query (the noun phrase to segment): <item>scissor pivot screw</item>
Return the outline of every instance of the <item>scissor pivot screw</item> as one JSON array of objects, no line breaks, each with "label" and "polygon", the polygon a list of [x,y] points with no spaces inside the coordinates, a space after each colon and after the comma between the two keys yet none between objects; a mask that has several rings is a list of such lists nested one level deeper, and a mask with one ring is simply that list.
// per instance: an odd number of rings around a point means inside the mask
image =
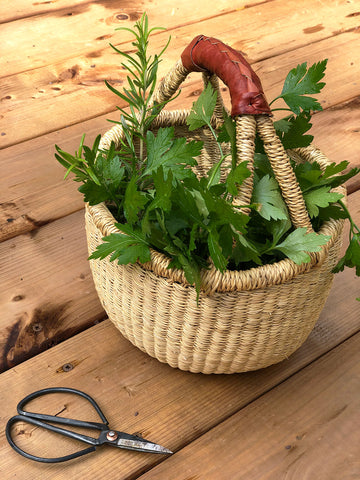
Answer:
[{"label": "scissor pivot screw", "polygon": [[109,431],[106,436],[107,440],[109,441],[113,441],[117,439],[117,433],[114,431]]}]

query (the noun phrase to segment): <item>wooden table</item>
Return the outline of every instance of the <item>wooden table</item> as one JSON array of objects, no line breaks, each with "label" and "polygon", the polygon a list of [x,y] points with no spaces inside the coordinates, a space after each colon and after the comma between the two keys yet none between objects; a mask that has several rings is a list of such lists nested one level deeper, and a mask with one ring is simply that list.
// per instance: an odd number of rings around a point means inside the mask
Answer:
[{"label": "wooden table", "polygon": [[[109,46],[109,41],[126,51],[130,37],[126,32],[115,31],[115,27],[130,26],[147,10],[152,26],[164,26],[167,30],[153,35],[153,50],[159,50],[171,33],[172,40],[161,67],[161,76],[173,65],[188,42],[199,33],[214,36],[245,52],[254,69],[259,73],[269,100],[278,94],[287,71],[299,63],[329,59],[326,78],[327,86],[319,97],[325,110],[313,117],[314,142],[334,161],[349,160],[352,165],[360,165],[360,96],[360,1],[286,0],[221,0],[217,2],[148,0],[140,2],[72,0],[31,2],[24,0],[0,3],[1,86],[0,105],[1,184],[0,217],[1,238],[0,403],[0,475],[2,479],[71,479],[210,480],[250,479],[341,480],[360,479],[360,348],[359,281],[349,269],[338,275],[317,325],[303,347],[283,363],[257,372],[224,376],[193,374],[176,370],[145,355],[125,340],[106,317],[94,290],[87,259],[82,199],[74,182],[63,180],[64,171],[54,160],[54,143],[74,152],[84,131],[89,142],[109,128],[108,118],[117,118],[114,95],[104,87],[104,78],[120,87],[125,77],[118,58]],[[76,387],[87,392],[100,403],[113,428],[140,434],[175,451],[171,458],[104,448],[96,453],[64,464],[52,465],[39,464],[19,457],[5,442],[4,423],[15,413],[17,401],[30,392],[50,386]],[[45,404],[48,412],[77,417],[82,415],[92,419],[94,413],[86,411],[82,402],[66,396],[55,396]],[[17,442],[36,453],[36,445],[45,442],[44,431],[20,424],[15,430]],[[201,88],[201,77],[190,75],[173,107],[189,107]],[[360,223],[360,200],[359,181],[348,183],[350,210]],[[63,448],[62,440],[51,436],[42,453],[51,455]]]}]

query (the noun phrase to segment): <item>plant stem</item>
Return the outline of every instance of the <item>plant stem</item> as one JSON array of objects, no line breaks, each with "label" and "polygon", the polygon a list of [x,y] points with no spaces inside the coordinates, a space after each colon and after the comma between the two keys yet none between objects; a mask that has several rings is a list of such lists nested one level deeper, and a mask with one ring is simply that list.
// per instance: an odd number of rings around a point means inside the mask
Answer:
[{"label": "plant stem", "polygon": [[220,143],[218,141],[217,135],[210,122],[207,122],[207,126],[208,126],[218,146],[220,153],[220,160],[215,167],[208,181],[207,186],[209,188],[211,187],[215,177],[217,173],[223,162],[228,155],[224,155],[223,150]]},{"label": "plant stem", "polygon": [[351,240],[351,233],[354,234],[355,234],[357,230],[357,233],[360,233],[360,229],[359,228],[354,222],[348,209],[345,204],[342,200],[338,200],[338,202],[343,209],[346,214],[348,219],[350,223],[350,228],[349,237]]},{"label": "plant stem", "polygon": [[272,112],[279,111],[287,111],[292,112],[292,110],[288,108],[274,108],[276,109],[271,109]]}]

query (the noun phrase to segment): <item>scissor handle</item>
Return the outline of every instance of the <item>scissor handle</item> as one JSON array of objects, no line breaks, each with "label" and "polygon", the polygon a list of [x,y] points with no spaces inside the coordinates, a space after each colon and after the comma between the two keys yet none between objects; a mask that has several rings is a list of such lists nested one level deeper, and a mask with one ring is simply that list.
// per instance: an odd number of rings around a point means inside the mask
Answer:
[{"label": "scissor handle", "polygon": [[[70,460],[94,451],[97,445],[101,443],[99,439],[91,437],[46,423],[50,422],[72,426],[95,429],[103,431],[108,430],[108,421],[95,401],[90,396],[85,393],[75,389],[63,387],[53,387],[40,390],[30,394],[20,401],[17,407],[18,415],[11,418],[8,422],[6,428],[6,436],[9,443],[14,450],[25,457],[36,461],[48,463],[56,463]],[[26,452],[16,445],[11,436],[11,426],[18,421],[26,422],[54,432],[84,442],[93,446],[69,455],[53,458],[45,458],[35,456]],[[83,397],[90,402],[98,414],[103,423],[93,422],[89,422],[39,413],[35,413],[24,410],[24,406],[30,401],[36,398],[50,393],[71,393]]]},{"label": "scissor handle", "polygon": [[[106,429],[109,422],[94,399],[87,394],[79,390],[65,387],[53,387],[40,390],[32,393],[27,396],[18,403],[17,408],[18,414],[23,416],[35,418],[44,421],[50,421],[75,426],[79,426],[87,428],[94,428],[102,430]],[[84,398],[93,406],[103,423],[93,422],[88,422],[71,419],[38,413],[25,411],[24,406],[32,400],[39,397],[51,393],[68,393],[75,394]]]},{"label": "scissor handle", "polygon": [[[70,460],[84,455],[92,452],[96,450],[96,445],[91,445],[93,446],[87,448],[65,456],[59,457],[55,457],[49,458],[36,456],[29,453],[20,448],[13,440],[11,436],[11,429],[12,425],[18,421],[20,421],[28,423],[60,433],[64,435],[70,436],[73,438],[77,438],[72,435],[67,434],[76,434],[73,432],[46,424],[40,421],[30,417],[25,417],[22,415],[18,415],[9,419],[7,423],[5,432],[7,440],[11,447],[18,453],[28,459],[44,463],[58,463]],[[84,438],[80,438],[81,441],[84,441]],[[82,434],[81,437],[85,437]]]}]

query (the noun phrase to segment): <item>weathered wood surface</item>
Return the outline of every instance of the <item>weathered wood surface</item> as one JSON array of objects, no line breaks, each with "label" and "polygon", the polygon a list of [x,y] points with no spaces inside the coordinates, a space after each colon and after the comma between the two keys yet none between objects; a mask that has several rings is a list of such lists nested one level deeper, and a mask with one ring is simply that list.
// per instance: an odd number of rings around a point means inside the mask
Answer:
[{"label": "weathered wood surface", "polygon": [[[320,0],[240,0],[233,2],[221,0],[213,4],[185,0],[176,4],[162,0],[127,2],[116,0],[57,0],[33,2],[14,0],[9,8],[8,2],[0,2],[0,158],[1,174],[0,205],[0,308],[0,369],[5,371],[0,376],[0,474],[2,479],[73,478],[163,479],[192,480],[231,478],[348,480],[360,478],[358,401],[359,302],[360,282],[349,269],[337,275],[319,322],[303,347],[285,362],[261,371],[241,375],[223,376],[191,375],[158,363],[130,345],[108,321],[96,295],[89,270],[83,216],[83,201],[73,181],[63,181],[64,170],[54,161],[54,143],[74,152],[84,131],[89,143],[111,126],[105,119],[116,118],[117,98],[105,88],[104,78],[120,88],[125,77],[118,56],[109,48],[109,41],[131,52],[128,33],[114,31],[119,26],[129,27],[146,9],[152,25],[163,25],[167,30],[153,35],[152,48],[157,51],[171,33],[172,41],[159,70],[162,76],[174,63],[187,43],[199,33],[217,37],[243,51],[259,74],[269,100],[278,94],[287,71],[299,63],[329,58],[324,92],[319,97],[325,110],[313,116],[314,143],[334,161],[349,160],[352,166],[360,166],[359,105],[359,41],[360,3],[343,0],[328,3]],[[20,458],[6,443],[3,427],[23,396],[37,389],[57,385],[77,387],[96,397],[113,427],[139,433],[176,451],[174,457],[166,458],[104,448],[92,456],[62,465],[40,465]],[[84,404],[67,397],[53,398],[45,403],[46,411],[71,416],[84,416]],[[182,87],[182,94],[169,108],[188,108],[201,91],[201,75],[191,74]],[[18,426],[16,440],[35,454],[37,442],[46,441],[42,430]],[[357,179],[348,183],[350,211],[360,224],[360,185]],[[53,436],[42,451],[51,455],[66,444]]]},{"label": "weathered wood surface", "polygon": [[360,448],[360,421],[358,413],[360,406],[360,364],[353,359],[357,356],[360,346],[360,335],[358,334],[278,387],[273,389],[186,447],[162,464],[139,478],[139,480],[165,479],[171,471],[171,478],[178,480],[200,479],[273,480],[285,479],[294,480],[347,480],[359,478],[360,466],[359,458]]},{"label": "weathered wood surface", "polygon": [[[216,472],[211,478],[238,478],[235,473],[237,459],[245,465],[247,458],[251,459],[248,469],[256,457],[247,444],[247,436],[252,432],[257,441],[258,463],[280,451],[277,463],[286,467],[289,460],[281,464],[281,453],[287,458],[289,453],[285,447],[290,444],[295,449],[296,435],[305,435],[308,424],[301,426],[301,405],[308,406],[303,422],[309,420],[312,404],[318,402],[314,417],[323,410],[321,418],[327,418],[339,410],[335,407],[344,393],[343,404],[352,401],[345,424],[334,439],[323,440],[329,448],[336,447],[336,441],[351,432],[351,440],[355,440],[351,452],[358,447],[356,440],[358,433],[356,428],[349,428],[349,422],[357,418],[358,390],[358,362],[354,361],[360,339],[357,333],[355,344],[349,353],[340,345],[335,364],[328,363],[325,374],[312,362],[335,346],[340,339],[344,325],[329,324],[325,317],[301,349],[285,362],[257,372],[237,375],[197,375],[173,369],[152,359],[130,345],[108,321],[96,326],[2,374],[2,388],[0,395],[4,423],[15,412],[17,400],[28,393],[51,385],[74,386],[85,391],[97,399],[113,428],[120,428],[130,433],[139,433],[177,452],[174,457],[166,460],[158,474],[156,468],[149,478],[190,480],[192,468],[199,479],[209,478],[207,468]],[[63,480],[70,475],[72,479],[88,478],[88,471],[95,478],[107,476],[116,471],[117,480],[139,478],[140,473],[149,469],[164,458],[104,448],[86,458],[63,465],[40,465],[21,458],[9,449],[3,436],[0,441],[0,473],[7,473],[7,478],[36,478],[41,475]],[[22,448],[36,452],[36,444],[42,445],[44,455],[54,455],[54,443],[50,440],[44,445],[48,437],[42,430],[20,424],[17,431],[16,440]],[[65,409],[64,416],[87,418],[81,408],[83,404],[72,399],[68,401],[54,396],[46,399],[46,411],[54,414]],[[271,402],[272,389],[309,364],[308,374],[299,374],[299,379],[274,391],[275,400]],[[252,414],[248,416],[245,406],[270,390],[258,408],[256,400],[250,408]],[[276,427],[276,439],[282,434],[278,445],[274,439],[266,446],[270,428]],[[237,417],[254,423],[252,427],[238,425]],[[224,432],[229,424],[235,444]],[[329,399],[321,406],[321,388]],[[293,411],[283,413],[282,406],[289,408],[294,397]],[[226,451],[234,463],[223,464]],[[282,478],[267,475],[264,467],[264,476],[241,478]],[[230,475],[221,477],[221,472],[227,465]],[[266,397],[269,396],[268,422],[263,420],[267,415]],[[309,431],[309,441],[316,443],[313,433]],[[56,444],[57,452],[67,445]],[[320,371],[316,376],[311,374],[313,368]],[[334,390],[338,392],[335,399],[331,396]],[[291,414],[297,410],[298,414],[292,419]],[[328,475],[329,479],[336,480],[336,476]],[[262,413],[259,420],[256,412]],[[281,395],[283,388],[287,394]]]},{"label": "weathered wood surface", "polygon": [[[26,18],[23,22],[37,22],[28,33],[31,39],[24,44],[24,36],[18,35],[10,41],[6,27],[20,31],[22,27],[9,22],[2,27],[3,42],[8,53],[0,61],[0,72],[6,72],[6,82],[2,82],[0,93],[4,111],[0,126],[0,148],[77,123],[114,110],[114,95],[104,87],[104,78],[118,86],[123,83],[125,72],[121,69],[118,55],[108,46],[109,42],[123,45],[130,38],[122,32],[114,32],[117,24],[101,30],[101,49],[94,40],[83,42],[84,31],[73,33],[78,23],[86,28],[93,17],[91,9],[99,6],[87,4],[88,12],[79,15],[54,17],[59,21],[66,22],[69,37],[61,38],[51,49],[48,44],[49,32],[63,32],[63,24],[53,25],[46,16]],[[310,9],[308,0],[285,2],[278,0],[244,9],[229,8],[229,13],[220,15],[222,2],[216,2],[217,8],[211,17],[200,20],[193,2],[185,2],[186,8],[195,13],[184,26],[182,17],[175,16],[176,21],[180,26],[154,35],[153,48],[157,51],[164,46],[170,33],[174,39],[161,65],[161,74],[165,73],[175,63],[184,48],[196,34],[203,33],[217,37],[246,53],[249,60],[260,74],[267,94],[270,98],[278,93],[285,75],[291,67],[302,61],[312,62],[329,57],[328,77],[329,89],[323,98],[325,106],[348,100],[357,94],[358,89],[352,80],[359,75],[358,62],[354,62],[353,52],[359,50],[358,21],[355,6],[344,1],[339,6],[339,16],[335,19],[330,5],[326,2],[313,2]],[[241,24],[241,40],[237,40],[239,24]],[[31,125],[28,121],[29,115],[37,122]],[[310,10],[312,19],[312,27],[308,27]],[[168,14],[167,24],[175,15]],[[279,17],[274,21],[275,8]],[[68,23],[73,21],[77,23],[73,26]],[[198,81],[192,90],[199,87]],[[344,75],[350,76],[344,82]],[[65,41],[67,48],[61,47]],[[16,131],[10,127],[17,125]],[[115,40],[125,38],[122,42]]]},{"label": "weathered wood surface", "polygon": [[0,251],[2,278],[2,287],[0,293],[1,310],[2,316],[0,326],[0,371],[15,365],[90,326],[105,317],[104,313],[95,291],[88,263],[83,211],[80,211],[33,231],[26,235],[21,235],[0,244]]},{"label": "weathered wood surface", "polygon": [[[32,230],[83,208],[83,198],[77,191],[78,185],[70,180],[64,181],[64,170],[54,159],[54,145],[58,144],[66,151],[76,151],[82,134],[87,131],[87,143],[91,144],[98,133],[103,133],[112,126],[105,119],[117,117],[113,114],[99,117],[28,141],[0,151],[0,162],[2,166],[2,188],[0,192],[0,240],[5,240]],[[332,161],[339,162],[345,159],[353,166],[360,166],[360,137],[359,133],[360,105],[357,99],[334,106],[314,115],[312,133],[315,138],[315,143]],[[348,182],[349,193],[359,188],[360,180],[356,178]],[[331,143],[329,143],[329,128],[331,128]],[[36,158],[36,168],[34,168],[34,158]],[[36,192],[32,187],[37,184]]]}]

